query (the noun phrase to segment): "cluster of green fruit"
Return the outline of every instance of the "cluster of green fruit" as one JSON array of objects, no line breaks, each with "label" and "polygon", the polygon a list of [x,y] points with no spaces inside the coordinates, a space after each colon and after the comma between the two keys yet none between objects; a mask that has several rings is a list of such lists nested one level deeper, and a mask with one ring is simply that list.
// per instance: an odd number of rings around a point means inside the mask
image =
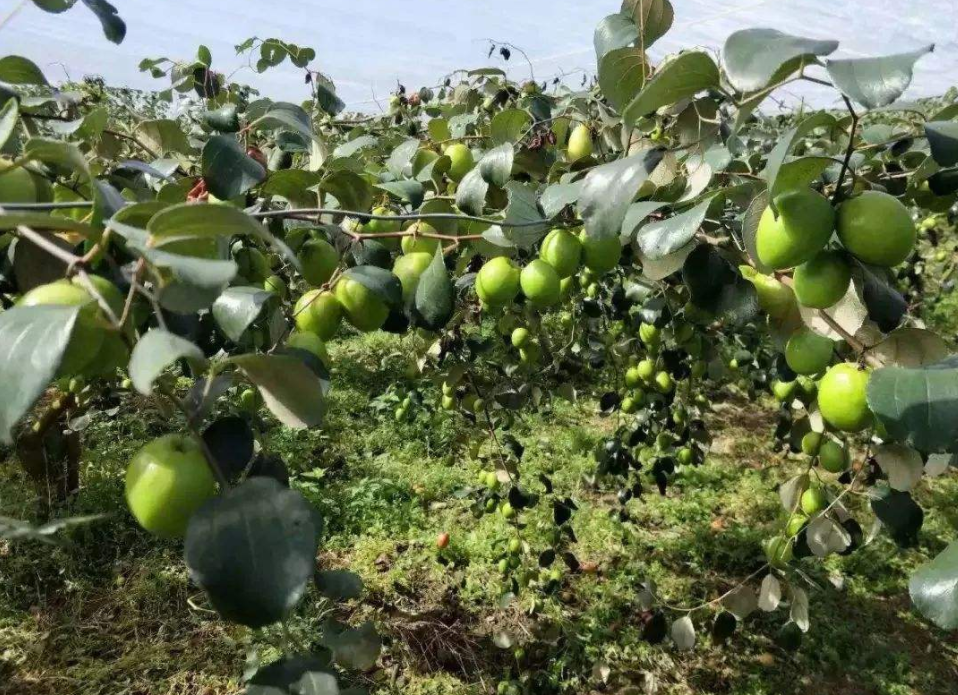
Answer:
[{"label": "cluster of green fruit", "polygon": [[486,309],[500,310],[513,302],[521,292],[530,305],[540,310],[549,309],[571,294],[575,287],[574,276],[584,264],[578,283],[588,292],[596,293],[595,278],[609,272],[618,265],[623,250],[617,237],[598,239],[587,236],[583,230],[577,235],[566,229],[553,229],[543,240],[539,249],[539,256],[520,270],[514,260],[504,256],[495,257],[486,261],[477,274],[475,281],[475,292]]},{"label": "cluster of green fruit", "polygon": [[461,372],[456,372],[448,375],[443,381],[441,387],[441,399],[440,404],[442,409],[448,411],[455,410],[459,405],[465,411],[472,414],[481,413],[485,407],[485,401],[473,390],[468,386],[463,385]]}]

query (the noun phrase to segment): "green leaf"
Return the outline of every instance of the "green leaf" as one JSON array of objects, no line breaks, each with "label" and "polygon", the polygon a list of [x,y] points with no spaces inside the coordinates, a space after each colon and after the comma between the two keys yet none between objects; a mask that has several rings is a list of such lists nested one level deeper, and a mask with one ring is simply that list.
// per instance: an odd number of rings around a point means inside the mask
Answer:
[{"label": "green leaf", "polygon": [[369,210],[373,201],[373,192],[369,183],[361,176],[352,171],[341,169],[329,174],[322,179],[320,186],[321,190],[334,196],[338,202],[340,209],[364,212]]},{"label": "green leaf", "polygon": [[753,284],[744,279],[731,263],[710,244],[702,244],[695,248],[686,258],[682,268],[682,277],[691,294],[693,304],[718,316],[722,316],[735,325],[741,325],[753,320],[761,314]]},{"label": "green leaf", "polygon": [[363,588],[363,583],[361,578],[353,572],[342,570],[328,570],[326,571],[317,571],[314,578],[315,585],[323,596],[337,602],[359,598],[362,594]]},{"label": "green leaf", "polygon": [[209,139],[203,149],[201,163],[203,176],[210,193],[221,200],[227,200],[246,192],[261,182],[266,178],[266,170],[255,160],[248,156],[241,145],[234,137],[227,135],[215,135]]},{"label": "green leaf", "polygon": [[169,310],[180,313],[190,313],[209,307],[235,276],[237,271],[237,265],[231,260],[213,260],[172,253],[128,242],[129,247],[156,267],[169,269],[173,278],[160,287],[160,303]]},{"label": "green leaf", "polygon": [[609,15],[603,18],[596,27],[593,39],[597,64],[601,64],[603,57],[611,51],[632,46],[639,38],[639,30],[632,18],[621,13]]},{"label": "green leaf", "polygon": [[249,286],[229,287],[217,298],[212,307],[212,314],[217,324],[226,336],[235,343],[239,342],[242,335],[246,330],[261,313],[267,302],[276,295],[261,288]]},{"label": "green leaf", "polygon": [[378,298],[391,307],[400,307],[402,303],[402,287],[398,278],[388,270],[374,266],[358,266],[350,268],[343,274],[358,282],[375,294]]},{"label": "green leaf", "polygon": [[568,206],[575,204],[578,200],[583,184],[582,180],[572,183],[554,183],[547,186],[541,195],[540,200],[541,207],[545,216],[550,219],[558,215],[564,209]]},{"label": "green leaf", "polygon": [[408,139],[394,149],[385,163],[385,168],[397,178],[403,178],[406,174],[406,167],[409,166],[414,155],[419,147],[420,143],[419,139]]},{"label": "green leaf", "polygon": [[408,180],[402,180],[383,183],[374,185],[377,188],[386,191],[396,198],[400,200],[408,203],[414,207],[418,207],[422,203],[425,193],[422,183],[418,181]]},{"label": "green leaf", "polygon": [[[537,206],[536,196],[537,190],[534,185],[513,181],[506,183],[508,202],[505,212],[505,222],[523,225],[519,226],[502,225],[503,235],[519,248],[530,249],[548,232],[548,221],[544,219]],[[540,221],[542,224],[532,224]]]},{"label": "green leaf", "polygon": [[641,118],[655,112],[660,108],[693,96],[699,92],[719,85],[719,71],[711,56],[701,51],[691,51],[683,53],[660,65],[658,70],[637,95],[625,108],[622,115],[624,124],[631,126]]},{"label": "green leaf", "polygon": [[317,202],[317,194],[315,190],[309,190],[320,183],[321,177],[317,172],[313,172],[293,168],[280,171],[272,172],[260,188],[260,192],[265,196],[278,196],[284,198],[292,204],[307,207],[315,207]]},{"label": "green leaf", "polygon": [[333,83],[321,77],[314,76],[313,80],[316,97],[316,102],[323,111],[330,115],[335,116],[339,114],[346,106],[336,93]]},{"label": "green leaf", "polygon": [[476,167],[485,181],[500,188],[505,186],[511,176],[514,157],[514,149],[512,143],[506,143],[487,151],[480,159]]},{"label": "green leaf", "polygon": [[33,0],[34,4],[41,9],[49,13],[58,14],[72,8],[77,0]]},{"label": "green leaf", "polygon": [[24,148],[23,157],[29,160],[36,160],[66,168],[80,174],[88,180],[92,180],[88,162],[75,144],[44,138],[35,137],[28,140]]},{"label": "green leaf", "polygon": [[780,194],[790,190],[794,190],[807,187],[819,178],[828,167],[834,164],[834,160],[826,157],[810,156],[790,160],[781,165],[778,171],[771,194],[773,199]]},{"label": "green leaf", "polygon": [[815,129],[825,127],[833,127],[836,121],[833,115],[823,112],[818,112],[802,120],[799,124],[782,135],[773,149],[768,155],[763,175],[770,191],[780,190],[777,179],[780,171],[784,165],[790,151],[799,141]]},{"label": "green leaf", "polygon": [[918,368],[886,367],[872,372],[868,386],[868,402],[871,409],[880,420],[893,440],[908,444],[925,453],[949,452],[953,450],[958,439],[958,356],[953,356],[940,362]]},{"label": "green leaf", "polygon": [[338,145],[334,150],[332,154],[336,157],[350,157],[365,148],[371,147],[375,147],[378,142],[378,138],[369,134],[364,134]]},{"label": "green leaf", "polygon": [[217,109],[204,112],[200,117],[201,121],[208,127],[219,132],[228,133],[236,133],[240,128],[240,124],[237,106],[234,104],[227,104]]},{"label": "green leaf", "polygon": [[826,68],[835,86],[848,97],[869,109],[886,106],[897,100],[911,83],[914,65],[920,58],[934,50],[934,43],[914,51],[875,58],[826,60]]},{"label": "green leaf", "polygon": [[95,239],[99,237],[99,233],[91,226],[67,217],[55,217],[39,212],[7,212],[0,216],[0,231],[7,231],[15,229],[22,225],[38,230],[72,231],[80,234],[89,239]]},{"label": "green leaf", "polygon": [[438,117],[430,120],[427,126],[430,137],[435,143],[452,139],[452,134],[450,130],[448,121],[444,118]]},{"label": "green leaf", "polygon": [[184,203],[167,207],[153,216],[147,224],[147,230],[154,239],[164,239],[219,236],[250,235],[262,237],[267,233],[261,224],[242,211],[230,205]]},{"label": "green leaf", "polygon": [[311,671],[304,674],[301,678],[294,686],[293,692],[299,695],[339,695],[340,691],[337,681],[334,675],[324,672]]},{"label": "green leaf", "polygon": [[440,330],[448,323],[455,309],[455,291],[445,266],[442,248],[437,248],[433,260],[421,275],[409,308],[409,314],[412,325],[434,331]]},{"label": "green leaf", "polygon": [[144,395],[152,394],[154,381],[168,368],[181,359],[188,359],[200,368],[207,363],[201,349],[188,340],[160,328],[155,328],[146,333],[135,345],[129,362],[129,374],[135,388]]},{"label": "green leaf", "polygon": [[208,47],[204,45],[199,45],[197,52],[197,59],[201,64],[207,68],[210,68],[212,63],[212,58],[211,53]]},{"label": "green leaf", "polygon": [[288,427],[297,428],[315,427],[321,424],[326,408],[322,385],[318,376],[299,358],[289,355],[246,354],[234,357],[230,359],[258,389],[264,399],[265,404],[277,419]]},{"label": "green leaf", "polygon": [[646,224],[636,231],[635,239],[643,254],[653,260],[658,260],[676,251],[686,245],[695,235],[703,223],[711,201],[710,197],[690,209],[672,217]]},{"label": "green leaf", "polygon": [[85,140],[98,138],[108,124],[109,114],[105,106],[93,110],[80,119],[68,122],[53,122],[49,125],[53,131],[60,135],[65,136],[75,135],[79,139]]},{"label": "green leaf", "polygon": [[607,97],[617,111],[623,111],[641,91],[645,83],[648,70],[648,66],[644,55],[641,49],[632,47],[614,49],[606,53],[600,61],[598,71],[598,79],[603,95]]},{"label": "green leaf", "polygon": [[672,26],[674,19],[674,11],[669,0],[622,0],[621,13],[632,17],[635,24],[638,28],[642,44],[646,49],[665,34]]},{"label": "green leaf", "polygon": [[362,671],[370,670],[375,664],[381,650],[381,639],[372,623],[367,621],[358,628],[353,629],[329,619],[324,625],[322,637],[322,643],[332,650],[335,662],[341,666]]},{"label": "green leaf", "polygon": [[259,628],[282,620],[302,599],[308,582],[314,573],[321,523],[317,514],[299,492],[285,488],[270,477],[254,477],[206,503],[191,518],[185,540],[185,560],[193,581],[206,591],[214,607],[225,619],[253,628]]},{"label": "green leaf", "polygon": [[499,145],[516,143],[528,126],[532,118],[526,110],[512,108],[501,111],[494,116],[490,123],[490,137],[493,143]]},{"label": "green leaf", "polygon": [[31,84],[44,85],[48,84],[41,70],[31,61],[20,56],[11,55],[0,58],[0,81],[9,84]]},{"label": "green leaf", "polygon": [[44,391],[56,373],[71,337],[81,306],[34,306],[30,307],[13,307],[0,313],[0,442],[7,444],[12,443],[12,430],[19,419],[29,410]]},{"label": "green leaf", "polygon": [[888,529],[894,541],[901,547],[911,547],[917,543],[918,535],[924,520],[924,513],[921,507],[917,504],[909,493],[893,490],[886,485],[882,484],[870,490],[872,498],[871,503],[872,509],[876,516]]},{"label": "green leaf", "polygon": [[274,102],[270,106],[267,112],[256,120],[257,126],[273,129],[288,129],[299,134],[307,140],[315,138],[310,117],[302,107],[288,102]]},{"label": "green leaf", "polygon": [[586,233],[592,237],[601,239],[619,236],[625,216],[640,187],[662,159],[663,150],[656,148],[643,151],[628,157],[599,166],[589,171],[584,180],[578,202],[579,213],[585,224]]},{"label": "green leaf", "polygon": [[17,99],[8,99],[4,105],[0,109],[0,149],[3,148],[13,133],[18,121],[19,115],[19,103]]},{"label": "green leaf", "polygon": [[456,191],[456,206],[466,213],[474,215],[482,215],[484,208],[489,185],[483,177],[480,168],[476,166],[466,174],[464,178],[460,181]]},{"label": "green leaf", "polygon": [[193,149],[186,135],[177,121],[166,119],[142,121],[135,129],[146,145],[159,154],[177,153],[189,155],[193,153]]},{"label": "green leaf", "polygon": [[118,15],[116,8],[105,0],[81,0],[97,17],[100,21],[104,35],[108,40],[116,44],[120,44],[124,40],[126,33],[126,27],[125,23]]},{"label": "green leaf", "polygon": [[913,602],[921,614],[940,628],[946,630],[958,630],[958,541],[952,541],[949,546],[932,560],[918,568],[909,581],[909,592]]},{"label": "green leaf", "polygon": [[729,81],[738,91],[746,93],[755,91],[767,86],[782,66],[790,62],[794,63],[792,71],[799,69],[802,60],[807,59],[806,65],[814,62],[814,57],[827,55],[837,50],[838,42],[830,40],[817,40],[789,35],[773,29],[763,28],[753,28],[734,32],[727,39],[722,50],[722,61]]},{"label": "green leaf", "polygon": [[329,671],[332,667],[331,654],[325,650],[319,654],[310,653],[287,657],[260,668],[250,680],[244,695],[302,695],[297,689],[300,682],[312,673],[321,673]]},{"label": "green leaf", "polygon": [[958,164],[958,121],[935,121],[925,123],[925,133],[929,143],[932,157],[936,163],[943,167],[949,167]]},{"label": "green leaf", "polygon": [[630,205],[623,221],[620,233],[620,239],[624,244],[633,241],[639,225],[644,219],[657,210],[666,205],[666,202],[652,201],[640,201]]}]

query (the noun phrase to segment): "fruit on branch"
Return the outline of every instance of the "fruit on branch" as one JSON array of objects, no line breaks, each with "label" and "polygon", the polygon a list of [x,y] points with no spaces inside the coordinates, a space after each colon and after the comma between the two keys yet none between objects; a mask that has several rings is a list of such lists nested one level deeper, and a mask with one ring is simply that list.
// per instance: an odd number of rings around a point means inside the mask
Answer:
[{"label": "fruit on branch", "polygon": [[378,330],[385,322],[389,314],[389,306],[371,290],[357,280],[343,275],[335,285],[335,296],[342,308],[346,318],[354,327],[363,332]]},{"label": "fruit on branch", "polygon": [[792,402],[797,385],[797,381],[788,381],[788,382],[777,380],[772,383],[772,391],[775,398],[782,403]]},{"label": "fruit on branch", "polygon": [[842,473],[848,468],[849,460],[847,450],[839,442],[829,439],[823,442],[818,453],[820,463],[823,469],[832,473]]},{"label": "fruit on branch", "polygon": [[841,363],[830,368],[819,383],[818,396],[819,409],[826,422],[836,429],[847,432],[858,432],[873,422],[873,417],[867,402],[867,387],[870,375],[868,371],[860,368],[855,363]]},{"label": "fruit on branch", "polygon": [[[363,226],[359,233],[383,234],[399,232],[401,228],[401,222],[398,220],[394,221],[390,220],[370,219]],[[393,237],[381,237],[376,240],[390,250],[395,250],[399,248],[400,239]],[[396,213],[385,207],[380,206],[373,209],[372,214],[380,216],[396,216]]]},{"label": "fruit on branch", "polygon": [[592,135],[589,126],[585,124],[578,124],[572,131],[569,137],[567,153],[568,160],[572,162],[591,156],[593,149]]},{"label": "fruit on branch", "polygon": [[7,203],[36,203],[39,199],[38,187],[32,174],[21,166],[11,170],[12,162],[7,159],[0,159],[0,205]]},{"label": "fruit on branch", "polygon": [[888,267],[900,264],[909,256],[915,245],[917,237],[917,229],[907,208],[895,197],[881,191],[868,191],[843,203],[839,209],[837,220],[837,229],[839,238],[846,249],[864,263]]},{"label": "fruit on branch", "polygon": [[637,402],[630,396],[626,396],[628,397],[623,398],[620,406],[623,413],[629,414],[633,413],[637,410],[638,406]]},{"label": "fruit on branch", "polygon": [[[632,388],[638,387],[644,380],[642,374],[637,365],[632,367],[628,368],[625,374],[625,383],[627,387]],[[653,365],[652,369],[654,369]]]},{"label": "fruit on branch", "polygon": [[398,256],[394,263],[393,272],[399,279],[402,286],[402,294],[404,302],[408,302],[414,295],[421,276],[433,260],[433,255],[426,252],[414,252]]},{"label": "fruit on branch", "polygon": [[67,280],[59,281],[39,286],[23,294],[17,305],[26,307],[47,305],[76,306],[82,307],[76,320],[69,344],[65,348],[57,375],[62,376],[71,376],[83,373],[83,370],[93,362],[102,346],[105,338],[107,325],[94,298],[82,287]]},{"label": "fruit on branch", "polygon": [[272,292],[281,300],[285,301],[288,295],[288,288],[284,279],[278,275],[273,274],[267,277],[263,284],[264,290]]},{"label": "fruit on branch", "polygon": [[816,456],[820,451],[824,437],[821,433],[812,431],[804,435],[801,442],[801,448],[803,453],[809,456]]},{"label": "fruit on branch", "polygon": [[215,494],[215,480],[199,444],[192,438],[177,434],[169,434],[153,440],[141,448],[130,461],[125,478],[125,494],[128,507],[140,525],[149,532],[162,537],[179,538],[184,536],[192,513]]},{"label": "fruit on branch", "polygon": [[653,348],[659,345],[661,341],[661,332],[659,328],[652,324],[646,323],[640,323],[639,332],[640,340],[646,345]]},{"label": "fruit on branch", "polygon": [[646,358],[642,360],[636,365],[636,369],[641,380],[647,383],[651,381],[655,374],[655,362],[651,359]]},{"label": "fruit on branch", "polygon": [[242,410],[252,414],[259,410],[262,404],[262,401],[260,396],[256,389],[249,388],[242,391],[239,398],[239,405]]},{"label": "fruit on branch", "polygon": [[513,301],[519,292],[520,286],[520,271],[512,260],[503,256],[487,260],[476,275],[475,286],[478,297],[483,303],[492,307],[502,307]]},{"label": "fruit on branch", "polygon": [[799,302],[805,307],[826,309],[837,303],[847,292],[851,279],[851,267],[843,254],[837,251],[822,251],[806,262],[796,268],[793,275],[794,292]]},{"label": "fruit on branch", "polygon": [[251,283],[256,284],[264,282],[270,273],[269,265],[263,253],[255,247],[241,246],[233,250],[233,259],[237,266],[237,273]]},{"label": "fruit on branch", "polygon": [[805,326],[796,330],[790,337],[786,345],[785,354],[787,364],[795,373],[803,375],[812,375],[821,373],[830,365],[833,356],[835,343],[830,339],[820,335]]},{"label": "fruit on branch", "polygon": [[617,236],[600,239],[589,237],[584,229],[579,236],[583,251],[584,266],[596,275],[602,275],[614,269],[618,264],[621,257],[622,247]]},{"label": "fruit on branch", "polygon": [[835,224],[835,213],[829,201],[816,191],[808,189],[785,192],[776,198],[777,216],[771,207],[766,208],[760,220],[756,235],[756,247],[759,260],[765,265],[777,270],[787,269],[803,263],[811,258],[825,246],[832,234]]},{"label": "fruit on branch", "polygon": [[517,349],[521,349],[527,346],[532,339],[532,334],[526,327],[519,327],[514,329],[510,336],[511,344]]},{"label": "fruit on branch", "polygon": [[520,285],[523,293],[532,305],[540,309],[550,307],[558,303],[560,296],[560,278],[553,266],[541,259],[534,259],[520,272]]},{"label": "fruit on branch", "polygon": [[581,264],[582,250],[582,244],[576,236],[567,230],[558,228],[553,230],[543,239],[539,253],[540,258],[554,268],[560,279],[565,279],[575,274]]},{"label": "fruit on branch", "polygon": [[328,352],[324,342],[317,334],[311,332],[301,331],[295,331],[291,333],[286,342],[287,347],[306,351],[314,355],[327,366],[330,364]]},{"label": "fruit on branch", "polygon": [[340,255],[331,244],[323,239],[314,238],[304,242],[297,255],[301,265],[303,278],[312,286],[320,286],[328,282],[339,265],[340,261]]},{"label": "fruit on branch", "polygon": [[817,514],[826,508],[828,503],[825,494],[820,487],[813,485],[804,491],[800,499],[800,506],[802,511],[810,517]]},{"label": "fruit on branch", "polygon": [[674,382],[672,377],[667,371],[659,371],[655,377],[655,386],[660,393],[667,394],[671,392],[674,388]]},{"label": "fruit on branch", "polygon": [[342,306],[334,294],[330,291],[312,290],[302,295],[294,307],[294,320],[299,331],[315,333],[323,341],[329,341],[336,334],[342,319]]},{"label": "fruit on branch", "polygon": [[405,254],[420,253],[427,253],[432,257],[440,245],[439,239],[417,236],[421,233],[428,234],[438,234],[437,230],[431,225],[425,221],[419,220],[410,225],[406,231],[413,233],[403,237],[401,243],[402,252]]},{"label": "fruit on branch", "polygon": [[445,148],[444,154],[451,159],[451,164],[447,172],[447,176],[453,181],[457,182],[461,181],[470,170],[474,167],[475,163],[471,150],[464,143],[454,143]]},{"label": "fruit on branch", "polygon": [[808,521],[808,517],[804,513],[799,510],[794,513],[789,519],[786,526],[786,535],[789,539],[795,536],[804,528]]},{"label": "fruit on branch", "polygon": [[793,545],[790,539],[781,536],[777,536],[768,540],[765,545],[766,560],[770,566],[779,569],[784,569],[793,558]]},{"label": "fruit on branch", "polygon": [[534,342],[531,342],[519,351],[520,357],[520,363],[528,366],[537,363],[541,354],[541,349],[538,343]]}]

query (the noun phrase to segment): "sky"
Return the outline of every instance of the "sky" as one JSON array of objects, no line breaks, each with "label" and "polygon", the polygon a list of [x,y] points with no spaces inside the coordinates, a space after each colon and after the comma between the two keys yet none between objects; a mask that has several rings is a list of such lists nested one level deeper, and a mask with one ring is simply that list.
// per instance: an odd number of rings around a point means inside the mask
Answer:
[{"label": "sky", "polygon": [[[214,70],[235,74],[233,79],[253,86],[274,99],[299,101],[309,95],[301,72],[287,64],[257,75],[233,48],[248,37],[279,38],[317,50],[312,66],[330,76],[350,110],[377,112],[400,81],[411,89],[435,84],[452,70],[492,65],[505,68],[513,79],[524,80],[532,74],[539,80],[565,74],[570,84],[578,84],[584,71],[595,72],[592,32],[601,18],[617,10],[620,0],[268,0],[112,0],[129,27],[125,41],[118,46],[106,41],[92,12],[79,5],[59,16],[44,13],[27,0],[0,0],[0,54],[19,54],[35,61],[52,82],[97,73],[114,85],[157,89],[167,84],[137,70],[144,56],[191,60],[201,42],[212,51]],[[908,98],[941,94],[958,79],[958,0],[672,0],[676,15],[673,29],[650,50],[653,59],[690,47],[718,50],[728,35],[738,29],[763,25],[796,35],[841,41],[836,57],[859,57],[902,52],[935,42],[936,51],[919,62]],[[805,99],[817,106],[833,106],[834,94],[814,88],[780,94],[789,101]],[[488,60],[489,39],[513,44],[526,53],[532,66],[516,50],[508,64],[496,55]]]}]

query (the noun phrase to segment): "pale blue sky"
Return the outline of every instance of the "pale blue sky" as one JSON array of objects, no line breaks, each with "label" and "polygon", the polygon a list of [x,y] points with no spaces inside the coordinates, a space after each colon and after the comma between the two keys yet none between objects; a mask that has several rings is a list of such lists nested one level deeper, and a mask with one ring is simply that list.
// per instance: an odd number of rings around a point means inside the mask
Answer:
[{"label": "pale blue sky", "polygon": [[[146,88],[158,83],[136,68],[142,57],[191,58],[202,41],[212,50],[215,68],[229,72],[243,65],[232,47],[249,36],[276,37],[317,49],[316,66],[334,78],[341,97],[355,110],[375,110],[374,95],[382,104],[399,79],[410,88],[433,83],[453,69],[495,64],[505,68],[518,80],[529,76],[529,66],[517,55],[507,64],[495,56],[487,62],[487,38],[514,43],[527,51],[538,79],[577,69],[595,70],[591,34],[600,18],[618,9],[619,0],[270,0],[112,0],[129,26],[126,41],[118,47],[104,40],[93,14],[80,5],[61,15],[45,14],[29,2],[0,29],[0,53],[25,55],[39,64],[51,80],[101,73],[112,83]],[[906,51],[934,41],[937,51],[921,60],[909,97],[939,94],[958,80],[958,0],[672,0],[677,15],[672,31],[651,50],[654,57],[692,46],[717,49],[731,31],[751,26],[770,26],[789,33],[841,40],[840,54],[851,57]],[[246,68],[236,77],[275,98],[298,100],[307,95],[301,74],[286,65],[259,76]],[[0,22],[20,5],[22,0],[0,0]],[[829,106],[822,93],[804,92],[800,95]]]}]

